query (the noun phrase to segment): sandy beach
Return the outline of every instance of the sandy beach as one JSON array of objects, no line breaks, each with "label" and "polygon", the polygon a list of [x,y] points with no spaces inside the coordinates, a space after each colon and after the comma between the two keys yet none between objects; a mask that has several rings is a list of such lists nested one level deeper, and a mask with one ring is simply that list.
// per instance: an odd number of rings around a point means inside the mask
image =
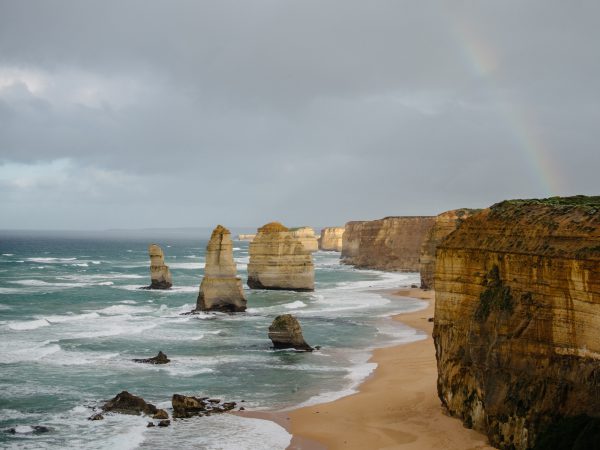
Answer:
[{"label": "sandy beach", "polygon": [[360,387],[358,393],[332,402],[298,409],[272,418],[287,428],[295,436],[288,449],[314,449],[318,448],[339,449],[404,449],[408,450],[435,449],[454,449],[458,450],[491,449],[484,435],[464,427],[459,420],[447,416],[443,413],[436,391],[436,380],[437,372],[434,347],[431,335],[433,323],[428,321],[434,314],[433,291],[423,291],[419,289],[404,289],[387,294],[395,297],[397,301],[402,301],[402,297],[414,297],[429,301],[428,308],[417,312],[398,315],[393,318],[414,328],[427,331],[427,338],[417,342],[375,350],[371,360],[378,364],[377,369]]}]

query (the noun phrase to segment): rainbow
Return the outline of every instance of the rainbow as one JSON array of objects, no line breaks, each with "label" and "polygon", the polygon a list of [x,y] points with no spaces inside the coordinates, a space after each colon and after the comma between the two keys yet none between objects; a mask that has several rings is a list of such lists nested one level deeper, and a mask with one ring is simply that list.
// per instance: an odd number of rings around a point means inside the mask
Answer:
[{"label": "rainbow", "polygon": [[[544,139],[544,133],[540,128],[534,111],[526,108],[525,104],[510,96],[506,91],[502,92],[498,89],[489,89],[496,95],[495,104],[498,114],[502,118],[514,140],[516,146],[523,151],[524,158],[538,182],[541,196],[552,196],[564,192],[565,183],[557,166],[551,157],[550,146]],[[464,57],[465,62],[478,77],[484,80],[492,87],[499,85],[496,73],[499,61],[496,51],[486,40],[471,27],[456,17],[449,17],[451,35]]]}]

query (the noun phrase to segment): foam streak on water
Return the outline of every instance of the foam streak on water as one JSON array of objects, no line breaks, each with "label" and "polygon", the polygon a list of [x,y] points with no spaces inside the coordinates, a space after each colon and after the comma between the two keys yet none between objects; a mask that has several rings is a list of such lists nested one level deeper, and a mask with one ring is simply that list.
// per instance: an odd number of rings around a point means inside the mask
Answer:
[{"label": "foam streak on water", "polygon": [[[257,448],[286,448],[291,436],[272,422],[226,415],[177,421],[168,429],[146,429],[147,418],[108,414],[105,421],[91,422],[86,419],[104,401],[124,389],[168,408],[173,393],[214,396],[227,401],[244,401],[245,408],[276,409],[327,401],[355,392],[359,384],[376,366],[368,361],[372,348],[420,339],[425,336],[390,319],[391,314],[423,307],[419,300],[393,301],[375,292],[417,283],[419,275],[356,270],[339,264],[338,255],[328,251],[315,253],[316,289],[314,293],[245,290],[249,308],[245,314],[206,313],[195,315],[181,315],[194,307],[204,267],[205,240],[163,242],[176,286],[167,292],[138,289],[149,284],[148,265],[143,260],[148,242],[138,241],[34,239],[28,240],[0,240],[0,412],[0,447],[37,448],[126,448]],[[292,312],[301,321],[306,341],[323,349],[313,353],[271,350],[266,329],[276,315]],[[165,367],[135,363],[131,359],[154,356],[161,349],[173,360]],[[240,242],[233,251],[241,277],[245,277],[248,243]],[[50,428],[48,433],[34,432],[38,424]],[[14,434],[1,432],[11,427],[19,431]]]}]

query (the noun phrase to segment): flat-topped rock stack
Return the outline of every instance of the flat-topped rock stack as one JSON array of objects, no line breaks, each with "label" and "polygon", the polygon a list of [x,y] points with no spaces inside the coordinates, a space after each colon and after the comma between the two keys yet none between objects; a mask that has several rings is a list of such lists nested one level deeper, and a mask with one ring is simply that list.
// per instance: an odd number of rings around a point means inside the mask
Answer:
[{"label": "flat-topped rock stack", "polygon": [[252,241],[255,237],[257,235],[253,234],[239,234],[238,236],[238,240],[243,241]]},{"label": "flat-topped rock stack", "polygon": [[436,216],[434,225],[430,229],[425,238],[422,245],[420,255],[420,263],[421,289],[430,289],[434,288],[435,261],[437,247],[442,240],[453,231],[468,217],[481,211],[480,209],[469,209],[463,208],[444,212]]},{"label": "flat-topped rock stack", "polygon": [[300,239],[292,232],[280,223],[273,222],[260,227],[254,240],[250,243],[249,250],[250,260],[248,266],[248,287],[255,289],[266,289],[304,291],[314,291],[314,267],[311,252],[307,250]]},{"label": "flat-topped rock stack", "polygon": [[393,271],[410,272],[418,272],[421,247],[426,235],[434,224],[435,216],[405,216],[403,217],[387,217],[382,219],[370,221],[353,221],[346,224],[343,238],[341,263],[353,265],[358,268]]},{"label": "flat-topped rock stack", "polygon": [[196,310],[203,311],[213,310],[227,312],[238,312],[245,311],[246,305],[241,279],[237,277],[236,265],[233,258],[233,246],[230,231],[219,224],[213,231],[206,249],[204,276],[201,283],[198,297]]},{"label": "flat-topped rock stack", "polygon": [[148,249],[151,263],[150,266],[151,280],[151,284],[147,289],[169,289],[172,285],[172,277],[168,266],[164,262],[164,253],[158,244],[151,244]]},{"label": "flat-topped rock stack", "polygon": [[309,227],[299,227],[290,229],[292,235],[300,240],[305,248],[309,252],[314,252],[318,250],[318,241],[315,235],[313,228]]},{"label": "flat-topped rock stack", "polygon": [[320,250],[329,251],[334,251],[341,252],[342,250],[343,236],[345,229],[344,227],[327,227],[322,229],[320,237],[318,241]]}]

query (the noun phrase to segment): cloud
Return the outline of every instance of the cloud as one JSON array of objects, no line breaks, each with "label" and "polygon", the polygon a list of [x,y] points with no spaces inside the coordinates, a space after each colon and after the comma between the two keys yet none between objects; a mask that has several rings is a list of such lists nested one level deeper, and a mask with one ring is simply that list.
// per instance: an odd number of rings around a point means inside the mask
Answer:
[{"label": "cloud", "polygon": [[[0,221],[0,228],[37,220],[44,208],[66,196],[70,200],[53,219],[53,226],[67,228],[76,220],[83,227],[143,226],[158,220],[161,226],[198,225],[259,225],[274,218],[293,223],[338,224],[354,218],[371,218],[394,214],[434,214],[457,206],[481,207],[505,198],[597,192],[596,172],[600,159],[596,147],[600,97],[600,60],[593,57],[600,3],[583,1],[568,4],[557,1],[470,3],[427,0],[415,3],[392,1],[283,1],[225,2],[182,1],[174,2],[108,1],[100,3],[44,2],[32,9],[24,2],[0,3],[0,163],[7,168],[54,173],[54,183],[42,189],[43,177],[4,182],[0,208],[18,197],[24,206],[11,203],[15,216]],[[81,204],[95,216],[94,222],[81,220]],[[157,219],[148,212],[154,208],[170,212]]]}]

